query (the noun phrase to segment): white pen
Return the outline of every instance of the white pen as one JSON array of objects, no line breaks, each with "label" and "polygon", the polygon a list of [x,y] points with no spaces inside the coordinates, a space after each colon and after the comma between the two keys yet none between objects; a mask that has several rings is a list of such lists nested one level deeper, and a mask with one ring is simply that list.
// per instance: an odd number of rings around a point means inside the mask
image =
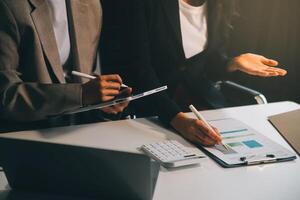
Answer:
[{"label": "white pen", "polygon": [[[73,71],[71,72],[72,74],[73,75],[89,79],[94,79],[97,77],[87,74],[76,71]],[[127,85],[123,84],[121,84],[121,87],[125,87],[123,88],[129,87]]]},{"label": "white pen", "polygon": [[[209,131],[215,132],[213,129],[203,116],[198,111],[193,105],[190,105],[189,107],[190,109],[195,115],[198,119],[203,121],[203,123],[211,130]],[[221,143],[227,151],[228,149],[229,151],[229,149],[226,144]]]}]

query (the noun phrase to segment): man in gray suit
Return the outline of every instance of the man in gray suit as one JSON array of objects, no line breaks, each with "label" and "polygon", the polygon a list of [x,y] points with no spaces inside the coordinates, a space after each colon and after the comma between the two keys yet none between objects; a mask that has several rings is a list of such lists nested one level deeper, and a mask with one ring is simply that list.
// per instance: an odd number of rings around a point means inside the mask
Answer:
[{"label": "man in gray suit", "polygon": [[[122,79],[117,75],[104,75],[90,81],[70,76],[70,71],[75,70],[92,75],[96,69],[96,61],[102,22],[102,11],[100,0],[0,0],[0,123],[0,127],[8,123],[12,126],[20,125],[29,127],[45,125],[54,125],[59,124],[63,121],[67,124],[76,121],[81,121],[87,116],[59,116],[64,112],[88,105],[110,100],[119,94]],[[105,113],[115,114],[123,111],[127,103],[101,110]],[[130,87],[126,92],[131,93]]]}]

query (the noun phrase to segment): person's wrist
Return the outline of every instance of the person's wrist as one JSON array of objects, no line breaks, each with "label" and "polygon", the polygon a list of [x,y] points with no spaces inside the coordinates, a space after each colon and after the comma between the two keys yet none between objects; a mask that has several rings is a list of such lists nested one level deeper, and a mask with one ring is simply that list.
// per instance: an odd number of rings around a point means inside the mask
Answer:
[{"label": "person's wrist", "polygon": [[172,127],[176,129],[178,131],[179,131],[183,121],[184,120],[187,118],[185,114],[182,112],[179,113],[172,119],[170,123]]},{"label": "person's wrist", "polygon": [[84,84],[81,85],[82,90],[81,88],[82,92],[82,105],[85,106],[89,105],[88,102],[87,98],[87,94],[86,89]]},{"label": "person's wrist", "polygon": [[238,63],[239,57],[240,56],[236,57],[235,57],[230,60],[227,67],[227,71],[230,72],[234,72],[238,70],[239,68],[239,63],[238,65],[239,61]]},{"label": "person's wrist", "polygon": [[90,83],[86,83],[82,85],[82,102],[83,106],[86,106],[91,105],[97,103],[98,103],[97,98],[95,98],[95,94],[96,94],[95,90]]}]

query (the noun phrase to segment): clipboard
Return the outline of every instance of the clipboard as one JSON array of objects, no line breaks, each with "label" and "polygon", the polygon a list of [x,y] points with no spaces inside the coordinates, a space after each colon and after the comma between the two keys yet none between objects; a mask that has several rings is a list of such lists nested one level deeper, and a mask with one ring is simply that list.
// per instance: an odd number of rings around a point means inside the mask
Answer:
[{"label": "clipboard", "polygon": [[68,111],[62,114],[72,114],[84,112],[92,110],[99,109],[111,106],[122,103],[127,102],[128,102],[145,97],[153,94],[161,92],[168,89],[168,87],[166,86],[161,86],[163,87],[156,88],[145,92],[127,97],[113,99],[113,100],[102,103],[99,104],[82,107],[78,109],[74,110]]},{"label": "clipboard", "polygon": [[227,145],[229,149],[225,149],[222,145],[217,145],[213,147],[207,147],[197,146],[204,152],[221,166],[225,168],[230,168],[246,166],[264,164],[280,162],[291,161],[297,158],[295,153],[292,152],[263,135],[244,123],[232,118],[225,119],[221,119],[209,121],[212,125],[219,129],[223,139],[223,143]]},{"label": "clipboard", "polygon": [[203,147],[199,145],[197,147],[200,149],[211,158],[216,162],[222,167],[227,168],[234,168],[246,166],[256,165],[265,164],[269,164],[279,162],[284,162],[291,161],[296,159],[296,157],[295,155],[290,157],[282,158],[264,159],[256,160],[244,161],[246,162],[235,164],[229,164],[225,162],[220,158],[216,156],[208,151]]}]

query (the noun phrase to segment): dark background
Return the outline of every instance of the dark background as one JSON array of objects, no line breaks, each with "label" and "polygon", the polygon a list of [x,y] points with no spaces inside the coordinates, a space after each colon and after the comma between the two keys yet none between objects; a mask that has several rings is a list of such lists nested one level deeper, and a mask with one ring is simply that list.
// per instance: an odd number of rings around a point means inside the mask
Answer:
[{"label": "dark background", "polygon": [[248,52],[261,54],[274,59],[280,62],[280,67],[281,67],[289,71],[287,77],[271,78],[262,78],[252,77],[242,74],[236,74],[233,78],[233,80],[244,85],[262,92],[267,98],[269,102],[290,100],[300,103],[300,16],[300,0],[240,0],[238,9],[240,17],[235,18],[233,23],[234,27],[228,47],[233,56]]}]

